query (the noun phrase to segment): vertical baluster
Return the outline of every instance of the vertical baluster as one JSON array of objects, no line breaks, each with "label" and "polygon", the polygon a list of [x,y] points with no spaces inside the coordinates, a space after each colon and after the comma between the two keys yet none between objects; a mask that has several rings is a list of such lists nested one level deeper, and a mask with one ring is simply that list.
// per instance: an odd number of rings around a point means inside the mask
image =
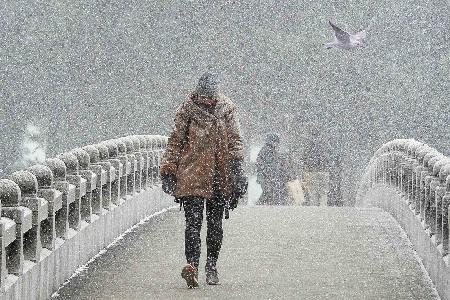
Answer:
[{"label": "vertical baluster", "polygon": [[103,197],[103,192],[104,188],[107,183],[107,171],[105,171],[100,163],[100,154],[97,148],[91,145],[89,145],[82,148],[88,155],[90,160],[89,159],[89,164],[88,169],[93,172],[96,176],[97,180],[96,188],[92,190],[91,204],[92,206],[92,213],[99,216],[104,214]]},{"label": "vertical baluster", "polygon": [[[28,231],[32,229],[32,211],[28,208],[20,205],[21,201],[21,192],[19,186],[13,181],[6,179],[0,179],[0,207],[3,226],[0,224],[2,233],[0,237],[0,287],[4,283],[7,273],[18,275],[23,274],[24,255],[23,251],[24,243],[23,245],[24,236]],[[6,227],[11,227],[11,223],[7,220],[12,220],[15,224],[15,231],[12,232],[13,236],[8,238],[9,233]]]},{"label": "vertical baluster", "polygon": [[69,204],[69,228],[78,231],[81,227],[81,199],[86,193],[86,180],[78,174],[79,165],[77,157],[71,153],[64,153],[56,157],[63,161],[66,166],[67,175],[66,175],[67,181],[71,184],[75,186],[75,200]]},{"label": "vertical baluster", "polygon": [[80,208],[81,215],[81,219],[89,224],[93,221],[92,216],[92,199],[94,191],[97,189],[97,191],[101,190],[97,188],[97,175],[89,169],[90,165],[90,158],[87,152],[81,149],[75,149],[71,151],[76,157],[78,161],[79,165],[79,175],[86,180],[86,193],[81,198],[81,210]]},{"label": "vertical baluster", "polygon": [[134,151],[134,155],[136,160],[135,179],[135,188],[136,192],[140,193],[142,188],[143,190],[144,188],[143,184],[142,171],[144,167],[144,158],[142,153],[141,152],[141,142],[138,136],[131,136],[130,138],[133,142]]},{"label": "vertical baluster", "polygon": [[442,199],[442,235],[443,255],[447,255],[449,252],[449,243],[450,241],[449,236],[450,232],[449,227],[450,222],[449,221],[450,213],[449,215],[450,203],[450,174],[446,179],[446,191]]},{"label": "vertical baluster", "polygon": [[124,170],[123,171],[124,166],[118,158],[118,147],[116,142],[109,140],[100,144],[105,146],[108,150],[108,162],[110,162],[115,171],[114,178],[111,183],[111,200],[112,204],[116,206],[121,205],[124,200],[121,197],[122,192],[121,191],[121,187],[123,174]]},{"label": "vertical baluster", "polygon": [[443,205],[444,205],[443,201],[443,197],[445,194],[446,188],[441,186],[437,186],[435,190],[435,199],[436,203],[435,210],[436,211],[435,218],[435,223],[434,227],[436,228],[435,239],[437,245],[441,244],[443,239],[443,230],[442,232],[443,226]]},{"label": "vertical baluster", "polygon": [[69,213],[69,205],[75,201],[75,186],[67,182],[66,177],[66,167],[63,161],[59,159],[53,158],[45,160],[45,164],[49,167],[52,172],[54,176],[54,188],[58,190],[62,193],[61,209],[55,213],[55,222],[56,238],[68,239],[69,219],[68,220]]},{"label": "vertical baluster", "polygon": [[48,205],[48,217],[42,221],[41,226],[41,238],[43,247],[49,250],[54,250],[56,241],[56,232],[55,228],[56,214],[62,207],[62,193],[59,191],[53,188],[53,174],[50,168],[46,166],[42,165],[34,165],[27,170],[36,176],[38,187],[38,191],[37,196],[43,198],[47,201]]},{"label": "vertical baluster", "polygon": [[27,171],[18,171],[11,174],[8,178],[16,183],[19,187],[22,195],[20,205],[29,208],[32,212],[32,228],[25,233],[23,242],[24,256],[25,260],[30,260],[36,262],[40,261],[42,247],[41,238],[41,222],[47,219],[48,215],[48,204],[46,200],[37,196],[38,185],[36,177],[31,173]]},{"label": "vertical baluster", "polygon": [[123,165],[123,169],[122,176],[120,179],[120,196],[124,201],[127,197],[128,191],[127,192],[128,180],[128,176],[131,172],[131,164],[128,160],[128,158],[126,154],[126,146],[122,141],[118,140],[114,140],[114,141],[117,145],[118,153],[117,158],[121,163]]},{"label": "vertical baluster", "polygon": [[127,187],[127,195],[131,197],[135,194],[136,190],[135,189],[135,175],[137,167],[137,163],[136,158],[134,152],[134,145],[132,140],[128,137],[123,137],[118,140],[124,144],[125,144],[125,152],[122,154],[126,157],[127,165],[127,179],[126,183]]},{"label": "vertical baluster", "polygon": [[149,162],[149,154],[147,148],[147,139],[143,135],[139,136],[138,137],[140,141],[140,152],[142,156],[143,164],[141,174],[141,179],[142,183],[141,184],[143,189],[148,189],[151,184],[149,180],[148,174]]}]

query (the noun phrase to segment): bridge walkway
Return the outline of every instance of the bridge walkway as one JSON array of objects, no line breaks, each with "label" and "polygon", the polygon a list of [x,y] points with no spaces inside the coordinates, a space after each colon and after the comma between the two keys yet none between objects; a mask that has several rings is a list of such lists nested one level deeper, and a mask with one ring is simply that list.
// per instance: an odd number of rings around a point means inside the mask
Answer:
[{"label": "bridge walkway", "polygon": [[[83,271],[72,279],[54,295],[53,299],[438,299],[437,293],[419,261],[406,236],[398,224],[388,213],[376,208],[288,207],[267,207],[243,206],[232,212],[230,220],[224,220],[224,242],[218,267],[222,284],[218,286],[207,286],[204,282],[204,271],[200,270],[200,288],[192,290],[187,289],[179,274],[184,263],[183,214],[176,209],[169,210],[138,227],[96,259]],[[203,244],[205,238],[203,229]],[[204,262],[204,250],[202,256]]]}]

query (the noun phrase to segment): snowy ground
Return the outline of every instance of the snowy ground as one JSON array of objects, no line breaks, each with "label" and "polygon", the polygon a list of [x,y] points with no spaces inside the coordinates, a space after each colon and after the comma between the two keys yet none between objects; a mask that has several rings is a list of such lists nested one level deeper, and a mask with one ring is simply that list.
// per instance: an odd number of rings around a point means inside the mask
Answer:
[{"label": "snowy ground", "polygon": [[[224,222],[224,242],[218,267],[222,284],[214,287],[205,285],[203,268],[205,248],[201,258],[200,289],[188,290],[179,274],[184,263],[183,253],[184,221],[183,214],[174,209],[146,222],[131,232],[96,260],[79,276],[75,277],[55,295],[56,299],[355,299],[439,299],[437,293],[400,226],[389,214],[378,209],[290,206],[292,207],[243,206],[233,212],[229,220]],[[205,229],[202,233],[204,241]]]}]

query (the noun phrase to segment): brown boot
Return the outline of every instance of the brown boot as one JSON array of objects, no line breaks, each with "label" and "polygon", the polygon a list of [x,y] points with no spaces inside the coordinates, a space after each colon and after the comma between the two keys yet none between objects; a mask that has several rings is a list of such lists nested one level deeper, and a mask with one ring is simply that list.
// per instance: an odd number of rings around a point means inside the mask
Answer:
[{"label": "brown boot", "polygon": [[188,264],[182,269],[181,276],[182,278],[186,280],[186,285],[187,283],[188,288],[196,288],[199,286],[198,283],[198,269],[192,264]]}]

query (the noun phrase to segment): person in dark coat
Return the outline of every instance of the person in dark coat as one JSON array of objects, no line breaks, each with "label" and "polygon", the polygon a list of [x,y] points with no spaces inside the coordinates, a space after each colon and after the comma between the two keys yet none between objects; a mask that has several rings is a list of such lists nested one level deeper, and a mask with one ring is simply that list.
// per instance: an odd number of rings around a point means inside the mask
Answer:
[{"label": "person in dark coat", "polygon": [[342,187],[341,188],[342,182],[343,172],[342,159],[339,152],[332,157],[330,168],[330,185],[328,197],[328,206],[343,206]]},{"label": "person in dark coat", "polygon": [[313,205],[318,206],[322,205],[324,206],[328,204],[329,186],[329,168],[330,170],[329,160],[323,149],[323,140],[320,133],[317,129],[312,128],[305,144],[302,156],[303,187],[305,199],[304,205]]},{"label": "person in dark coat", "polygon": [[184,207],[186,223],[185,234],[185,253],[187,264],[182,270],[181,277],[185,279],[189,288],[198,287],[198,270],[201,246],[200,232],[203,219],[203,211],[206,206],[207,234],[206,240],[207,246],[207,256],[205,268],[207,284],[212,285],[220,284],[216,266],[223,239],[222,217],[227,217],[228,209],[236,208],[238,199],[246,193],[247,185],[247,179],[244,174],[242,166],[244,157],[243,152],[243,145],[240,133],[235,104],[228,98],[219,92],[217,75],[205,73],[200,78],[196,89],[178,109],[175,118],[175,126],[169,137],[167,148],[163,156],[160,172],[164,191],[174,196]]},{"label": "person in dark coat", "polygon": [[287,164],[288,163],[286,158],[281,156],[278,149],[280,139],[278,135],[274,134],[267,135],[265,144],[258,154],[256,163],[257,173],[257,182],[261,185],[262,193],[256,204],[259,205],[286,205],[291,203],[286,183],[291,179],[288,171]]}]

